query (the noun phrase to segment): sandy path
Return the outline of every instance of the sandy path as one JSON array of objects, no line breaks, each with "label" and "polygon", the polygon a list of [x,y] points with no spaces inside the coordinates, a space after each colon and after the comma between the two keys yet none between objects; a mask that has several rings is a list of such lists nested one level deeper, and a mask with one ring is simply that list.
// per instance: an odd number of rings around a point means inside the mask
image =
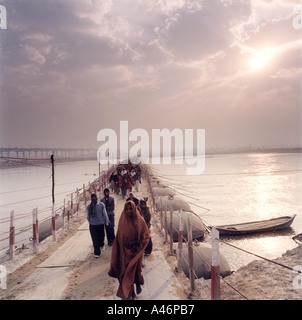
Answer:
[{"label": "sandy path", "polygon": [[[115,279],[108,277],[108,271],[111,253],[111,247],[106,246],[99,259],[95,259],[92,253],[92,246],[87,224],[85,209],[82,205],[78,221],[74,221],[69,231],[58,231],[58,240],[54,243],[50,237],[41,243],[39,253],[33,257],[30,253],[24,253],[24,257],[17,257],[16,261],[6,263],[9,273],[7,279],[7,290],[0,290],[0,300],[40,299],[77,300],[108,300],[115,299],[117,284]],[[274,260],[276,263],[260,260],[256,260],[241,268],[231,275],[221,280],[221,300],[302,300],[302,275],[296,273],[290,269],[297,268],[302,272],[302,246],[297,244],[296,248],[287,252],[281,257]],[[169,243],[165,243],[163,235],[156,222],[156,216],[153,216],[152,238],[155,250],[160,250],[181,286],[178,292],[180,299],[210,300],[211,286],[210,280],[199,279],[195,280],[196,286],[195,292],[191,292],[189,279],[182,273],[175,272],[176,262],[175,256],[169,255]],[[124,202],[120,197],[115,195],[116,199],[116,221],[118,221]],[[142,192],[135,194],[138,198],[149,195],[145,182],[142,183]],[[60,257],[52,261],[50,256],[60,251]],[[52,281],[56,280],[57,286],[52,286]],[[57,268],[52,268],[55,263]]]},{"label": "sandy path", "polygon": [[[25,254],[22,261],[22,257],[18,257],[16,261],[10,261],[7,265],[8,270],[11,270],[8,275],[6,290],[0,290],[0,299],[7,300],[109,300],[116,299],[117,280],[108,276],[109,265],[111,256],[111,247],[105,246],[100,258],[96,259],[94,258],[91,240],[86,219],[86,212],[83,205],[79,215],[79,220],[74,222],[71,229],[67,232],[63,231],[58,232],[57,242],[52,242],[52,236],[41,243],[38,254],[34,256],[29,253]],[[173,269],[175,257],[169,257],[167,253],[169,249],[160,230],[154,225],[151,232],[153,241],[153,245],[154,251],[159,250],[163,254],[146,257],[151,263],[155,256],[164,258],[167,257],[166,261]],[[174,288],[174,294],[181,299],[187,299],[185,290],[173,276],[169,281]],[[113,195],[116,200],[116,225],[123,208],[124,202],[120,195]],[[144,181],[141,186],[141,192],[134,193],[139,199],[145,196],[150,196]],[[178,277],[186,280],[185,276],[181,274]],[[15,265],[21,265],[18,269]]]}]

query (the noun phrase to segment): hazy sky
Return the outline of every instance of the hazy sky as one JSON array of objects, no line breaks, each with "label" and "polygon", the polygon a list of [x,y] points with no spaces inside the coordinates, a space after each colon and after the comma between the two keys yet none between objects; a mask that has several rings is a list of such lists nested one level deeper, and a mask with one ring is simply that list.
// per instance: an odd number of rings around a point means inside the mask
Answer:
[{"label": "hazy sky", "polygon": [[293,8],[302,9],[302,1],[282,0],[56,0],[0,0],[7,10],[7,29],[0,29],[1,76],[0,87],[0,146],[45,147],[98,147],[97,134],[103,128],[119,129],[120,121],[129,121],[129,129],[142,128],[147,130],[167,128],[171,130],[175,128],[205,129],[206,147],[255,146],[302,146],[302,12]]}]

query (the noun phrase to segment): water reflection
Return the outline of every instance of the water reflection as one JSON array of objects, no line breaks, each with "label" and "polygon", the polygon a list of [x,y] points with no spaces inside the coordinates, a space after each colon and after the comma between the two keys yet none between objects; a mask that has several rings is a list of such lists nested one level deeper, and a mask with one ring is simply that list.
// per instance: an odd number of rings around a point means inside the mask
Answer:
[{"label": "water reflection", "polygon": [[295,232],[290,226],[288,229],[277,232],[267,233],[255,235],[244,236],[238,236],[235,238],[225,237],[221,238],[221,251],[225,256],[229,263],[232,270],[236,270],[241,267],[254,260],[262,259],[274,259],[281,256],[286,251],[295,248],[298,244],[293,239]]},{"label": "water reflection", "polygon": [[289,190],[287,189],[288,181],[288,176],[282,173],[284,166],[278,157],[274,154],[253,154],[249,156],[249,165],[245,171],[248,175],[243,178],[243,182],[246,186],[245,191],[247,202],[243,208],[243,210],[250,213],[251,217],[255,218],[264,219],[271,218],[284,215],[283,205],[278,200],[279,196],[282,195],[287,194]]}]

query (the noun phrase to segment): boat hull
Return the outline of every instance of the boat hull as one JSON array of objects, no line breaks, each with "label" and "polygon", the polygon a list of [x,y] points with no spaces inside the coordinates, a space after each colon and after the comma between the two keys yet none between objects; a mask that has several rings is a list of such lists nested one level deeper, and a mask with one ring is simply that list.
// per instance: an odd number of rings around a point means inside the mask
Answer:
[{"label": "boat hull", "polygon": [[291,216],[285,216],[264,220],[255,221],[243,223],[228,225],[212,226],[218,230],[220,235],[240,235],[260,233],[266,232],[270,232],[284,229],[290,227],[296,216],[297,215]]}]

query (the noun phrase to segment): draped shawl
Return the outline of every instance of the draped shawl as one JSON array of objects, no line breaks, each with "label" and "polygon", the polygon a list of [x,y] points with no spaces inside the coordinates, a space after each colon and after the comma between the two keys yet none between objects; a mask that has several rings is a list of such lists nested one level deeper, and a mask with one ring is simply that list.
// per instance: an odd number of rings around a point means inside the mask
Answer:
[{"label": "draped shawl", "polygon": [[[132,292],[134,282],[143,285],[144,283],[144,279],[142,273],[142,265],[144,252],[150,238],[149,230],[145,221],[133,201],[127,201],[121,214],[119,221],[115,239],[113,243],[110,265],[108,276],[119,279],[119,286],[116,295],[117,296],[123,299],[130,299]],[[131,203],[132,213],[132,217],[128,216],[125,211],[127,203]]]}]

